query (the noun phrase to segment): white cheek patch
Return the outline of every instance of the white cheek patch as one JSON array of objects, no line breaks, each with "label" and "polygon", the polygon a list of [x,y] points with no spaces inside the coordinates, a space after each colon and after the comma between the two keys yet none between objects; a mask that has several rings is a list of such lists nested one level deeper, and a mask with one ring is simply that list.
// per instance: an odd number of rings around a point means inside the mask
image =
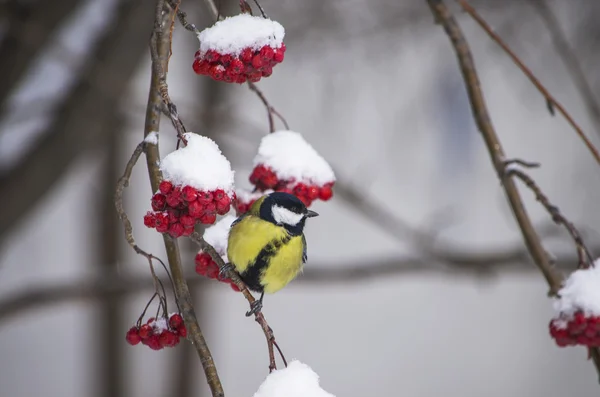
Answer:
[{"label": "white cheek patch", "polygon": [[272,207],[272,214],[275,221],[279,224],[285,224],[293,226],[297,225],[302,219],[304,215],[295,213],[283,207],[276,205]]}]

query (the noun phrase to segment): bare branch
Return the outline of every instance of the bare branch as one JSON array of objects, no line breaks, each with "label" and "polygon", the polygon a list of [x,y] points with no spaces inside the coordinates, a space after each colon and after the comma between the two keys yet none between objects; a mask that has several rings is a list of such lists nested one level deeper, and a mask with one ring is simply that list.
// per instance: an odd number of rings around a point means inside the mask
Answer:
[{"label": "bare branch", "polygon": [[[164,102],[168,109],[171,120],[177,131],[181,140],[185,128],[178,116],[176,108],[170,99],[166,82],[166,74],[171,47],[171,35],[164,32],[162,27],[168,27],[170,32],[172,28],[175,16],[172,8],[166,6],[165,0],[158,0],[156,4],[154,28],[152,34],[150,43],[152,64],[152,72],[144,133],[145,137],[152,131],[159,131],[160,117],[160,101]],[[164,234],[163,238],[167,255],[177,301],[181,309],[185,324],[189,332],[188,338],[192,341],[202,364],[213,397],[223,397],[224,393],[213,358],[197,320],[193,305],[192,298],[183,272],[179,247],[176,239]],[[149,175],[153,191],[157,190],[162,177],[158,164],[160,158],[157,145],[149,145],[146,155]]]},{"label": "bare branch", "polygon": [[528,0],[532,7],[537,11],[551,36],[553,44],[559,57],[561,58],[567,69],[581,96],[589,114],[594,121],[596,126],[597,132],[600,136],[600,106],[596,97],[593,92],[590,84],[583,70],[576,54],[569,43],[565,33],[561,28],[558,20],[546,0]]},{"label": "bare branch", "polygon": [[593,144],[579,125],[575,121],[562,105],[557,101],[537,78],[533,73],[508,46],[500,37],[466,0],[457,0],[461,6],[482,28],[506,53],[523,73],[528,77],[531,82],[545,98],[551,111],[555,108],[559,111],[579,136],[597,161],[600,165],[600,154],[597,149]]},{"label": "bare branch", "polygon": [[[451,43],[456,55],[468,94],[472,109],[474,119],[483,137],[495,169],[502,183],[510,205],[521,230],[524,240],[531,255],[550,287],[550,294],[556,295],[562,283],[562,277],[552,265],[551,261],[543,246],[539,237],[533,226],[524,206],[514,180],[505,174],[506,169],[505,156],[500,142],[491,121],[480,85],[473,58],[467,42],[458,24],[442,0],[426,0],[437,23],[442,25]],[[471,14],[492,37],[498,37],[464,0],[458,0],[465,10]],[[590,350],[596,369],[600,375],[600,355],[595,348]]]}]

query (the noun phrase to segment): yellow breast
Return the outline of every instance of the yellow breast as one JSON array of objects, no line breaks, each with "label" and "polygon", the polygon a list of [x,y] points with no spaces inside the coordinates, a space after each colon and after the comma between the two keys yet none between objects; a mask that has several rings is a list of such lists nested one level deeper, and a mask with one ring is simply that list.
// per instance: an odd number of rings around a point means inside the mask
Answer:
[{"label": "yellow breast", "polygon": [[297,276],[302,269],[303,265],[302,261],[303,251],[303,242],[301,236],[295,236],[287,244],[283,245],[271,260],[269,265],[264,271],[261,281],[266,293],[275,293],[284,287]]}]

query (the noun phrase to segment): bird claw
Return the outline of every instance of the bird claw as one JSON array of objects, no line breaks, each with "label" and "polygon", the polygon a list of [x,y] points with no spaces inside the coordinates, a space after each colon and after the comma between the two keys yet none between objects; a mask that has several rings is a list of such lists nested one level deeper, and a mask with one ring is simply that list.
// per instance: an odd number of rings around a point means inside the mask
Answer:
[{"label": "bird claw", "polygon": [[261,311],[262,307],[262,301],[260,300],[256,300],[250,304],[251,310],[246,313],[246,317],[250,317],[252,315],[257,313]]},{"label": "bird claw", "polygon": [[224,266],[219,269],[219,278],[224,279],[222,278],[227,278],[227,274],[229,271],[233,271],[235,269],[233,265],[230,263],[226,263]]}]

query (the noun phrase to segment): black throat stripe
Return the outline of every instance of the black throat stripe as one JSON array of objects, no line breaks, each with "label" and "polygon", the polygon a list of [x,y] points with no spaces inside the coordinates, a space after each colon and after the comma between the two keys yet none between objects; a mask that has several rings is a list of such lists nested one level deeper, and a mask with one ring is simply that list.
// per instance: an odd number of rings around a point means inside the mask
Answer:
[{"label": "black throat stripe", "polygon": [[263,292],[264,288],[261,284],[261,278],[271,258],[276,255],[279,250],[291,240],[292,236],[287,235],[282,239],[275,239],[268,243],[259,253],[253,262],[244,272],[240,274],[242,279],[251,290],[258,292]]}]

